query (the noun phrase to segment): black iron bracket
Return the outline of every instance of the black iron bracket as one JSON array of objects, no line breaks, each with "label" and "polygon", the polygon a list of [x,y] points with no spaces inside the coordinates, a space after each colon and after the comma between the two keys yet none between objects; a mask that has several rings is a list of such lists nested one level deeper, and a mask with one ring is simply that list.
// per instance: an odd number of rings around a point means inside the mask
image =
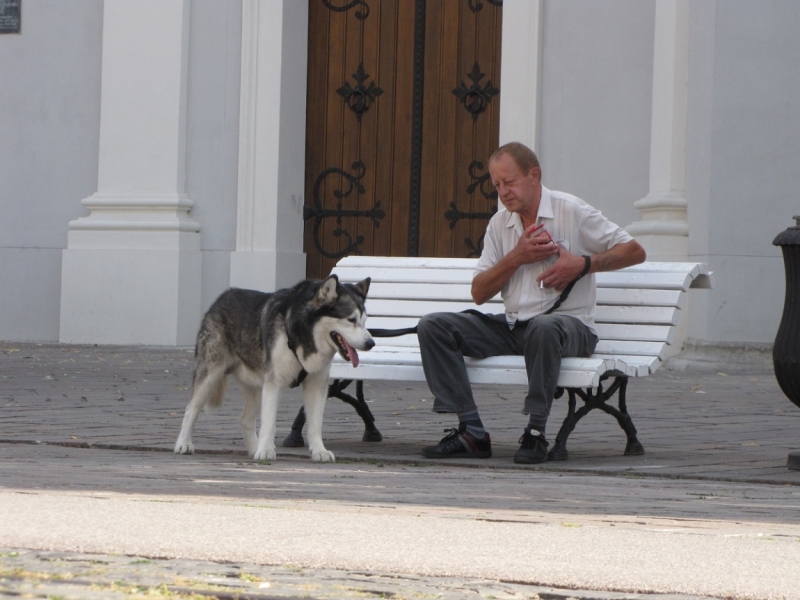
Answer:
[{"label": "black iron bracket", "polygon": [[[328,397],[339,399],[351,405],[364,422],[365,428],[362,441],[367,442],[382,442],[382,435],[375,425],[375,420],[366,402],[363,392],[363,380],[356,380],[356,398],[343,391],[351,384],[353,380],[342,380],[336,379],[328,387]],[[290,433],[283,442],[283,447],[302,447],[304,443],[302,432],[306,419],[305,408],[301,408],[293,423]]]},{"label": "black iron bracket", "polygon": [[459,86],[453,89],[452,93],[458,97],[465,108],[472,116],[473,121],[476,121],[480,113],[484,112],[494,96],[499,95],[499,89],[492,84],[491,80],[487,81],[485,86],[481,85],[480,81],[485,77],[485,73],[481,72],[479,64],[476,60],[473,67],[473,70],[466,75],[472,81],[472,85],[468,87],[462,79]]},{"label": "black iron bracket", "polygon": [[[328,258],[337,259],[352,254],[358,254],[358,247],[366,240],[362,234],[354,239],[349,231],[341,227],[343,217],[367,217],[371,219],[375,227],[379,227],[381,220],[386,216],[381,207],[380,201],[376,201],[370,210],[349,210],[343,208],[343,202],[355,189],[359,193],[365,193],[365,188],[360,182],[366,171],[365,165],[360,161],[356,161],[351,165],[356,174],[351,174],[339,168],[329,168],[325,170],[317,177],[313,190],[314,207],[303,206],[303,220],[314,219],[313,234],[313,241],[320,254]],[[343,237],[346,241],[345,248],[337,252],[332,252],[324,249],[321,242],[319,228],[326,217],[336,217],[337,228],[333,232],[334,237]],[[338,201],[335,209],[325,209],[319,191],[325,179],[334,174],[341,175],[348,185],[347,189],[332,192]]]},{"label": "black iron bracket", "polygon": [[[599,409],[615,417],[628,438],[624,455],[644,455],[644,448],[637,438],[637,431],[627,410],[626,399],[626,392],[628,377],[619,375],[603,375],[600,380],[600,384],[595,392],[592,388],[566,388],[569,397],[568,406],[568,413],[558,433],[553,447],[548,454],[548,460],[555,461],[568,460],[568,452],[566,447],[567,439],[579,420],[592,410]],[[618,393],[618,408],[608,405],[607,401]],[[585,403],[580,409],[576,410],[576,397],[580,397]],[[607,389],[603,390],[603,382],[613,377],[613,381]],[[558,388],[556,398],[562,396],[565,388]]]},{"label": "black iron bracket", "polygon": [[[369,15],[370,10],[368,4],[363,0],[353,0],[342,6],[334,5],[331,0],[322,0],[324,5],[331,10],[338,12],[345,12],[355,7],[362,7],[354,13],[356,18],[360,20],[365,20]],[[493,0],[487,0],[491,2]]]}]

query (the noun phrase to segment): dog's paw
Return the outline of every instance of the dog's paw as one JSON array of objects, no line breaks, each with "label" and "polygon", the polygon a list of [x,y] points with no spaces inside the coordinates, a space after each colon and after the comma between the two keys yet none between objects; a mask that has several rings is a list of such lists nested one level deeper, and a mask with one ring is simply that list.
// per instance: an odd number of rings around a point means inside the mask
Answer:
[{"label": "dog's paw", "polygon": [[276,460],[276,452],[274,448],[270,449],[257,450],[253,456],[254,461],[260,462],[262,461],[271,462]]},{"label": "dog's paw", "polygon": [[195,449],[191,441],[184,441],[178,440],[175,445],[174,450],[175,454],[194,454]]},{"label": "dog's paw", "polygon": [[327,450],[321,451],[311,451],[311,457],[312,461],[319,462],[335,462],[335,457],[333,453]]}]

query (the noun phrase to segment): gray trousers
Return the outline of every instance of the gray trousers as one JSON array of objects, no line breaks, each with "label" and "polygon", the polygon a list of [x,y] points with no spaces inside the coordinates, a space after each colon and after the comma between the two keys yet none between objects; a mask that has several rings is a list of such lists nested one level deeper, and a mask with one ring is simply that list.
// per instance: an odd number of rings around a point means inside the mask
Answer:
[{"label": "gray trousers", "polygon": [[516,323],[513,329],[509,329],[504,314],[479,316],[471,313],[433,313],[423,317],[417,326],[423,367],[427,382],[434,397],[433,411],[441,413],[465,412],[476,408],[463,356],[479,358],[501,355],[524,355],[529,385],[522,412],[542,423],[546,422],[557,386],[562,357],[582,356],[587,357],[593,353],[598,339],[588,327],[574,317],[554,314],[540,315],[528,321]]}]

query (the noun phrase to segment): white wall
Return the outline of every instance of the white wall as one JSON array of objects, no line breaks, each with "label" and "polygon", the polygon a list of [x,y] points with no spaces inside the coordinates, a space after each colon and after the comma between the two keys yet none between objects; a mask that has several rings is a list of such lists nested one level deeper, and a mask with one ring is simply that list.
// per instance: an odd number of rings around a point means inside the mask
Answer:
[{"label": "white wall", "polygon": [[800,213],[800,77],[800,3],[790,0],[732,0],[720,1],[691,2],[687,150],[687,190],[691,259],[708,262],[716,275],[716,289],[697,295],[696,307],[704,302],[703,310],[693,312],[692,336],[702,339],[725,342],[773,342],[780,321],[784,297],[784,269],[780,250],[770,244],[777,234],[793,224],[792,216]]},{"label": "white wall", "polygon": [[202,274],[202,311],[206,310],[218,295],[230,285],[230,253],[235,250],[236,240],[240,72],[241,56],[242,7],[240,2],[213,0],[192,0],[188,84],[186,176],[186,191],[195,203],[191,215],[201,224]]},{"label": "white wall", "polygon": [[0,34],[0,182],[0,300],[0,340],[50,341],[58,339],[60,298],[61,250],[66,246],[68,221],[87,214],[79,200],[92,194],[97,186],[100,101],[100,72],[103,0],[37,0],[23,3],[22,34]]},{"label": "white wall", "polygon": [[[543,183],[548,187],[575,194],[601,210],[609,218],[621,226],[641,218],[633,203],[648,193],[655,5],[654,0],[545,0],[543,4],[540,159],[543,171]],[[504,72],[502,77],[513,77],[513,73]]]}]

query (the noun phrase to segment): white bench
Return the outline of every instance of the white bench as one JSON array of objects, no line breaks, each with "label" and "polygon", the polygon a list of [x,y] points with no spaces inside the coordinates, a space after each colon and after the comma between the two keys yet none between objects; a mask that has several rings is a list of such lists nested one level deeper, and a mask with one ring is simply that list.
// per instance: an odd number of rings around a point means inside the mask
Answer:
[{"label": "white bench", "polygon": [[[568,414],[549,454],[550,460],[566,460],[566,440],[578,420],[592,409],[598,408],[616,417],[628,438],[625,455],[644,453],[627,410],[625,394],[628,378],[654,374],[669,353],[690,288],[711,288],[712,282],[707,267],[701,263],[665,263],[649,262],[618,271],[597,273],[597,309],[595,318],[600,339],[591,358],[563,358],[558,384],[557,398],[566,390],[569,396]],[[435,312],[475,309],[488,313],[503,313],[503,305],[499,296],[478,308],[471,299],[471,279],[478,259],[379,257],[350,256],[340,260],[332,271],[344,282],[355,282],[371,277],[367,304],[368,328],[389,330],[414,327],[422,315]],[[371,351],[360,354],[360,365],[355,369],[337,356],[332,367],[329,394],[353,405],[366,424],[364,441],[378,441],[382,438],[363,396],[363,380],[425,381],[416,333],[399,337],[376,338],[376,345]],[[485,359],[465,358],[471,383],[504,385],[511,384],[528,385],[523,356],[498,356]],[[301,429],[305,418],[300,414],[285,445],[302,445]],[[355,399],[343,391],[353,380],[357,381]],[[616,392],[618,396],[618,408],[605,404]],[[576,396],[586,403],[576,411]],[[604,383],[609,379],[613,380],[605,390]]]}]

